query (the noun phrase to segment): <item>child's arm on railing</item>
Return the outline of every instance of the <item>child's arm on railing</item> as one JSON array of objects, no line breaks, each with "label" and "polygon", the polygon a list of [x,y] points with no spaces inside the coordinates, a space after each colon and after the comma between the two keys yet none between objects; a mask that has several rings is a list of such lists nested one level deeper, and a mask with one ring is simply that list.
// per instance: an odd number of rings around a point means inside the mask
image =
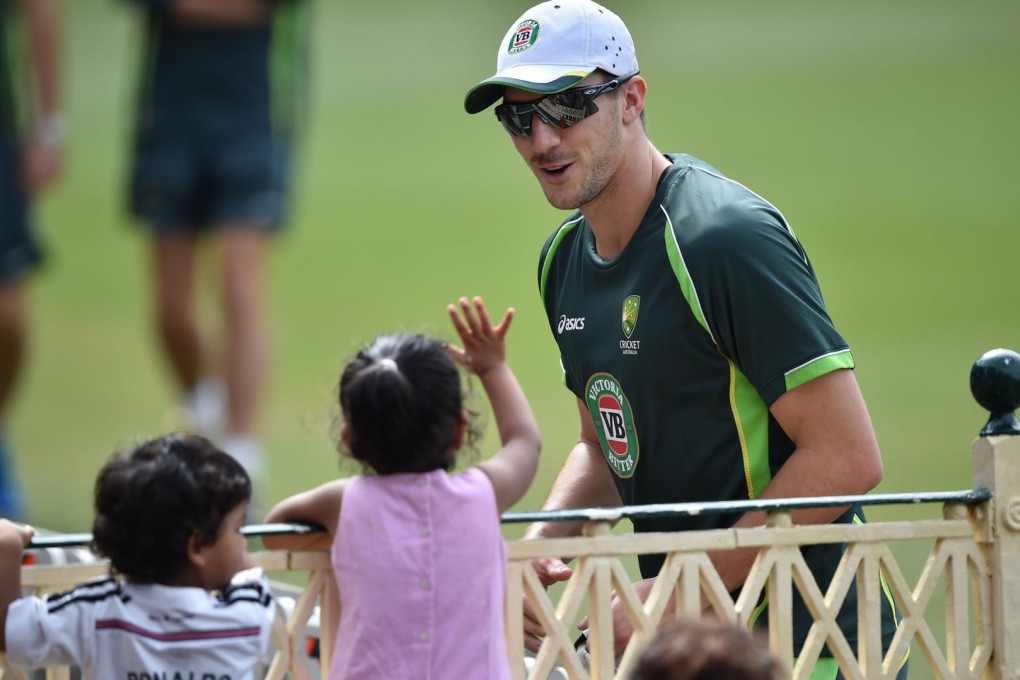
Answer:
[{"label": "child's arm on railing", "polygon": [[9,605],[21,597],[21,578],[20,573],[24,548],[29,542],[35,530],[28,526],[19,526],[5,519],[0,519],[0,652],[6,652],[6,624]]},{"label": "child's arm on railing", "polygon": [[342,500],[343,492],[348,480],[341,479],[331,481],[314,488],[283,499],[272,508],[265,519],[267,523],[303,522],[320,525],[325,529],[325,533],[315,533],[300,535],[293,534],[269,536],[261,538],[266,548],[272,550],[305,550],[328,549],[336,532]]}]

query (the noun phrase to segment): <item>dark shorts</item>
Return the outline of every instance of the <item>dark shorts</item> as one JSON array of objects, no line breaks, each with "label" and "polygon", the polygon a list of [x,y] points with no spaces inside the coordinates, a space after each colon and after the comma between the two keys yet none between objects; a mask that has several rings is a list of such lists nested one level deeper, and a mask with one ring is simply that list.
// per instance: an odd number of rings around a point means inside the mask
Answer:
[{"label": "dark shorts", "polygon": [[20,280],[42,261],[42,250],[31,229],[28,201],[19,179],[19,154],[15,141],[4,135],[0,135],[0,284],[16,282]]},{"label": "dark shorts", "polygon": [[243,126],[209,128],[162,125],[153,127],[138,137],[131,183],[131,211],[158,234],[182,230],[208,230],[227,223],[246,222],[267,231],[279,228],[285,217],[288,194],[289,149],[286,143],[259,129],[247,129]]}]

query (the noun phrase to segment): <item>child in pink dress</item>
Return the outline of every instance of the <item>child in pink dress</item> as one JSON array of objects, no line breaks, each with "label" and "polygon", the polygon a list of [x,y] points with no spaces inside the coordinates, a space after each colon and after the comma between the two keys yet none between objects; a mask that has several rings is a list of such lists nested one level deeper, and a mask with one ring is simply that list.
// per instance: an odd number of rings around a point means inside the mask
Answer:
[{"label": "child in pink dress", "polygon": [[[377,337],[345,367],[338,387],[343,418],[341,439],[345,449],[377,474],[332,481],[279,502],[268,515],[268,522],[304,521],[322,524],[333,537],[331,555],[340,595],[340,617],[329,676],[330,680],[415,679],[501,680],[510,676],[503,633],[506,546],[500,531],[500,515],[523,496],[537,471],[540,441],[536,420],[518,382],[505,361],[505,339],[514,311],[509,308],[500,323],[493,327],[481,298],[447,307],[463,349],[420,335],[404,333]],[[463,472],[451,475],[458,449],[478,436],[470,427],[457,364],[478,376],[490,401],[503,446],[492,457]]]}]

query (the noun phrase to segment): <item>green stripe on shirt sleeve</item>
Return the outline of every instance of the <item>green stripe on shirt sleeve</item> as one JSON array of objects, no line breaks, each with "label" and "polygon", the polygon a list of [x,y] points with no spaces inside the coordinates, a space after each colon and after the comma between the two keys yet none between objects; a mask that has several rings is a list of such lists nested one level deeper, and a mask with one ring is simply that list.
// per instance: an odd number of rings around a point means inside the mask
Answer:
[{"label": "green stripe on shirt sleeve", "polygon": [[824,355],[802,365],[790,371],[785,374],[785,387],[787,392],[818,377],[839,369],[852,369],[856,366],[853,357],[849,349]]}]

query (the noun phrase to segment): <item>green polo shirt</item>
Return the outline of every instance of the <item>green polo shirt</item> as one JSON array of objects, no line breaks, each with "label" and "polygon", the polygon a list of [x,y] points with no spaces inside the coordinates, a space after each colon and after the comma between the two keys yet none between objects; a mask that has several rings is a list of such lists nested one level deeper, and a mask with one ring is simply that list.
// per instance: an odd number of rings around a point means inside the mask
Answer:
[{"label": "green polo shirt", "polygon": [[[672,163],[660,179],[654,199],[626,248],[614,260],[603,260],[596,252],[593,233],[579,212],[571,216],[546,240],[539,263],[539,286],[554,337],[559,346],[565,384],[587,407],[613,478],[625,505],[757,499],[796,447],[769,412],[769,406],[785,392],[826,373],[855,366],[847,343],[835,328],[827,312],[808,256],[779,211],[766,200],[703,162],[686,155],[670,155]],[[732,525],[735,515],[635,519],[636,532],[708,529]],[[803,554],[824,592],[844,551],[839,544],[806,547]],[[851,591],[839,617],[850,644],[856,641],[856,591]],[[793,608],[798,649],[812,620],[798,597]],[[644,577],[657,575],[665,557],[655,554],[638,559]],[[864,514],[855,506],[836,521],[850,522]],[[891,615],[886,631],[894,631]]]}]

